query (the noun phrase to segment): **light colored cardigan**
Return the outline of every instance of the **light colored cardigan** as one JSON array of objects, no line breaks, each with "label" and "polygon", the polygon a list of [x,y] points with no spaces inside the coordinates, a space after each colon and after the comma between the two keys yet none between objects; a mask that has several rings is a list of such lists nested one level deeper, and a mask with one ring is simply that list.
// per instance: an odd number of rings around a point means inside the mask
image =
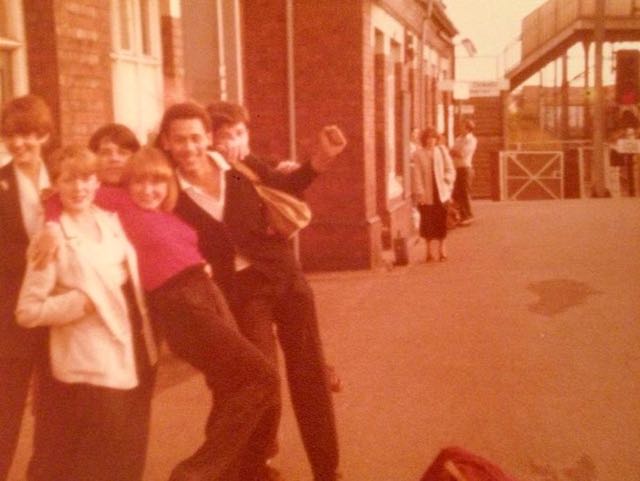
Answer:
[{"label": "light colored cardigan", "polygon": [[[450,155],[446,147],[440,146],[435,146],[432,150],[424,147],[417,149],[412,156],[412,181],[413,195],[417,204],[423,204],[432,205],[434,202],[434,197],[432,177],[432,172],[435,172],[435,179],[439,197],[441,202],[446,202],[451,198],[456,172]],[[430,161],[433,155],[433,162]]]},{"label": "light colored cardigan", "polygon": [[[131,389],[138,385],[132,328],[123,291],[109,286],[88,250],[88,241],[79,232],[74,222],[64,212],[59,220],[63,238],[55,261],[50,262],[44,269],[37,270],[29,263],[18,301],[16,312],[17,323],[25,327],[50,326],[50,356],[53,375],[58,380],[69,383],[84,383],[118,389]],[[91,207],[102,236],[115,236],[114,241],[123,243],[125,251],[125,265],[132,283],[137,303],[142,316],[142,330],[150,360],[153,364],[157,359],[157,352],[139,278],[135,251],[129,243],[116,215],[95,207]],[[88,315],[85,311],[85,297],[80,291],[90,298],[96,310]]]}]

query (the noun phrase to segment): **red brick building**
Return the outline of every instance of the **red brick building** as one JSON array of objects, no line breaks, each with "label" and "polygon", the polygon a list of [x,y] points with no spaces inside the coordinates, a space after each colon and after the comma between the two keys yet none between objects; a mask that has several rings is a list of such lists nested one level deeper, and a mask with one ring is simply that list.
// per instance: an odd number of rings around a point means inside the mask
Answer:
[{"label": "red brick building", "polygon": [[154,130],[165,105],[188,97],[203,102],[218,98],[244,102],[252,112],[252,146],[259,153],[280,158],[302,158],[305,142],[323,123],[338,123],[348,135],[349,146],[337,164],[310,189],[308,199],[314,211],[314,222],[300,237],[301,260],[308,269],[347,269],[372,267],[379,263],[382,250],[389,247],[394,235],[408,236],[412,233],[408,155],[409,129],[430,124],[447,133],[453,129],[451,98],[438,89],[438,80],[454,78],[452,37],[457,33],[439,0],[0,0],[0,101],[32,91],[46,98],[56,114],[59,143],[86,142],[93,129],[113,119],[131,126],[144,142]]}]

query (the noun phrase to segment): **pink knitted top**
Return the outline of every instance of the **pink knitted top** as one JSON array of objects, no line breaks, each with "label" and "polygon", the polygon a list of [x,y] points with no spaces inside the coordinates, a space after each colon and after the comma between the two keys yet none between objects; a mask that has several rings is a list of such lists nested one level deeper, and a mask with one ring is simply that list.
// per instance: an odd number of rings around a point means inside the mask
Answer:
[{"label": "pink knitted top", "polygon": [[[95,204],[104,209],[117,212],[125,232],[136,251],[142,285],[147,292],[154,290],[187,268],[206,263],[198,248],[198,238],[196,232],[187,224],[174,214],[168,212],[145,209],[135,204],[126,190],[116,187],[101,186],[96,195]],[[56,196],[47,203],[47,219],[58,219],[61,208],[60,199]]]}]

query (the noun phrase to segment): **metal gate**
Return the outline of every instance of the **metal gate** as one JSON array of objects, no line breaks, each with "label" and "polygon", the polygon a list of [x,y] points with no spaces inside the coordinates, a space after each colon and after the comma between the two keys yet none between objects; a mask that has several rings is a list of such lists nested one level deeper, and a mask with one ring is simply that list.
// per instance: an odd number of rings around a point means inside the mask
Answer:
[{"label": "metal gate", "polygon": [[564,198],[564,153],[560,151],[531,151],[512,150],[500,152],[500,200],[525,200],[558,199]]}]

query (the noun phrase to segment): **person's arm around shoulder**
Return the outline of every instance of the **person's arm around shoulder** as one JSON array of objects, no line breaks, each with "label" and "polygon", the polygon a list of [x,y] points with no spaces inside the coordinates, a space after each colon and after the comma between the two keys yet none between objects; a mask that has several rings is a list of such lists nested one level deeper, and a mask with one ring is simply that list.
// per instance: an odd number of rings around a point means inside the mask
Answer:
[{"label": "person's arm around shoulder", "polygon": [[71,289],[60,292],[56,292],[58,269],[57,262],[49,262],[43,269],[36,269],[31,261],[29,262],[19,296],[15,314],[17,323],[24,327],[30,328],[40,326],[68,324],[75,321],[94,311],[93,303],[85,293],[77,289]]},{"label": "person's arm around shoulder", "polygon": [[45,268],[56,259],[57,253],[63,241],[63,237],[58,219],[47,221],[43,229],[32,238],[27,250],[27,259],[34,270],[41,270]]}]

